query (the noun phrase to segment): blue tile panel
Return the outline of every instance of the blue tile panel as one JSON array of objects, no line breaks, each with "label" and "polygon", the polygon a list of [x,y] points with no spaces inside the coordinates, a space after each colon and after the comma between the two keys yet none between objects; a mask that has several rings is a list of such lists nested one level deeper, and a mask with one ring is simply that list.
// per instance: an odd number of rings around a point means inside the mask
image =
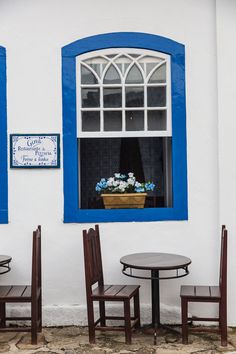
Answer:
[{"label": "blue tile panel", "polygon": [[6,95],[6,49],[0,46],[0,224],[8,223],[8,188],[7,167],[7,128]]},{"label": "blue tile panel", "polygon": [[[119,32],[97,35],[78,40],[62,48],[62,77],[63,99],[63,143],[64,165],[64,222],[79,222],[83,223],[96,222],[117,222],[140,221],[183,220],[188,220],[187,181],[186,127],[185,84],[185,49],[183,45],[167,38],[151,34],[132,32]],[[124,209],[113,210],[97,209],[78,209],[79,194],[78,187],[78,156],[76,120],[76,56],[92,51],[110,48],[136,48],[152,50],[162,52],[171,55],[172,123],[172,157],[173,191],[173,208],[155,208],[133,209],[128,210]]]}]

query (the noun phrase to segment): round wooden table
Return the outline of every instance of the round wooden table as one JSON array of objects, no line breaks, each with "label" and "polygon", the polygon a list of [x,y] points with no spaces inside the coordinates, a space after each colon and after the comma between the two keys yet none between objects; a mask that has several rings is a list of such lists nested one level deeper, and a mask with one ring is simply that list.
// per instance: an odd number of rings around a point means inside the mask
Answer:
[{"label": "round wooden table", "polygon": [[[178,278],[183,277],[189,274],[188,266],[191,264],[191,259],[181,255],[165,253],[137,253],[131,254],[125,256],[120,259],[120,263],[124,266],[122,272],[126,275],[131,277],[143,279],[151,279],[152,297],[152,321],[151,325],[154,330],[154,344],[156,344],[157,329],[162,326],[163,326],[160,321],[160,294],[159,281],[163,279],[174,279]],[[143,275],[142,273],[147,270],[150,271],[150,276]],[[161,276],[161,271],[170,271],[166,273]]]},{"label": "round wooden table", "polygon": [[0,255],[0,274],[3,274],[9,272],[11,268],[10,267],[9,265],[12,259],[12,257],[7,255]]}]

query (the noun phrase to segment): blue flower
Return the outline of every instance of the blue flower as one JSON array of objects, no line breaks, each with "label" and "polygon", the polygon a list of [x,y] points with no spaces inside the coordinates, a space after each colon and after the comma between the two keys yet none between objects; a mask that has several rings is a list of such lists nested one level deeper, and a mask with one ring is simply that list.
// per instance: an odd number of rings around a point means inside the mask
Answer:
[{"label": "blue flower", "polygon": [[145,191],[145,190],[142,186],[140,187],[135,188],[135,192],[140,193],[146,192]]},{"label": "blue flower", "polygon": [[155,184],[151,183],[152,182],[147,182],[145,185],[146,192],[147,191],[153,191],[155,187]]},{"label": "blue flower", "polygon": [[107,188],[107,182],[105,178],[103,178],[100,180],[101,181],[97,183],[95,189],[97,192],[101,192],[103,190]]}]

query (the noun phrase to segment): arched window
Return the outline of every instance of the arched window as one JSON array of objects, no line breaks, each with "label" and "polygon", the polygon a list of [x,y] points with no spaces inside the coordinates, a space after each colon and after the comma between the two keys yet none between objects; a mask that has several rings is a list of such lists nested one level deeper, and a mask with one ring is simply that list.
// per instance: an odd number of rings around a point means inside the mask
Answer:
[{"label": "arched window", "polygon": [[129,48],[119,48],[86,53],[77,57],[76,85],[77,87],[77,111],[78,117],[77,121],[78,133],[78,137],[82,138],[89,137],[100,137],[163,136],[171,136],[171,93],[170,56],[166,54],[149,50]]},{"label": "arched window", "polygon": [[[129,221],[172,220],[187,219],[186,135],[184,63],[184,47],[180,44],[158,36],[136,33],[112,33],[82,39],[63,48],[63,127],[64,155],[64,195],[65,201],[64,222]],[[105,210],[96,194],[95,185],[103,177],[109,177],[116,172],[134,172],[138,180],[143,181],[152,180],[158,187],[148,199],[143,210]]]},{"label": "arched window", "polygon": [[7,185],[8,187],[7,178],[7,125],[6,102],[6,53],[5,48],[0,46],[0,223],[8,223],[8,190]]}]

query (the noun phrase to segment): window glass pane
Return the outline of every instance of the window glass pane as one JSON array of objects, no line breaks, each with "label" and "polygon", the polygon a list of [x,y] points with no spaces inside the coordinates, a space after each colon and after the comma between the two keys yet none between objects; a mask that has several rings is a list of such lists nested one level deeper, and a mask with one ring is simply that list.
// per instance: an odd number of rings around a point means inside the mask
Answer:
[{"label": "window glass pane", "polygon": [[83,61],[84,62],[89,65],[93,64],[106,63],[108,62],[107,59],[106,59],[103,57],[92,57]]},{"label": "window glass pane", "polygon": [[100,112],[98,111],[84,111],[86,112],[82,112],[82,131],[87,132],[100,131]]},{"label": "window glass pane", "polygon": [[103,92],[104,96],[104,106],[105,108],[116,107],[121,107],[122,105],[122,89],[120,88],[104,88]]},{"label": "window glass pane", "polygon": [[166,106],[166,87],[148,87],[147,90],[147,102],[149,107],[161,107]]},{"label": "window glass pane", "polygon": [[126,111],[126,131],[140,131],[144,130],[144,111]]},{"label": "window glass pane", "polygon": [[98,83],[96,78],[92,72],[82,65],[81,68],[81,84],[96,84]]},{"label": "window glass pane", "polygon": [[126,72],[130,65],[130,63],[125,63],[124,66],[124,71],[126,74]]},{"label": "window glass pane", "polygon": [[152,71],[150,70],[154,69],[154,67],[158,64],[154,63],[146,63],[146,69],[147,75]]},{"label": "window glass pane", "polygon": [[138,65],[133,65],[130,70],[126,78],[126,83],[130,84],[143,83],[143,78],[142,74],[140,70],[137,66]]},{"label": "window glass pane", "polygon": [[140,56],[140,54],[129,53],[130,56],[134,58],[136,58]]},{"label": "window glass pane", "polygon": [[119,74],[116,68],[112,65],[108,68],[108,69],[105,75],[104,80],[104,84],[117,84],[121,83],[121,79]]},{"label": "window glass pane", "polygon": [[164,64],[162,65],[154,71],[154,72],[151,76],[149,80],[149,83],[165,83],[166,81],[166,64]]},{"label": "window glass pane", "polygon": [[158,110],[154,110],[152,111],[148,111],[148,129],[149,131],[158,130],[166,130],[166,111]]},{"label": "window glass pane", "polygon": [[82,96],[82,107],[84,108],[88,108],[99,107],[100,105],[100,89],[98,88],[89,88],[87,89],[83,89],[81,90]]},{"label": "window glass pane", "polygon": [[127,87],[126,90],[126,107],[143,107],[144,105],[144,91],[143,87]]},{"label": "window glass pane", "polygon": [[100,64],[90,64],[90,67],[96,72],[99,77],[100,77]]},{"label": "window glass pane", "polygon": [[121,131],[122,129],[122,112],[120,111],[104,111],[104,131]]},{"label": "window glass pane", "polygon": [[128,57],[121,55],[123,56],[121,56],[116,59],[115,60],[116,65],[118,63],[131,63],[131,59]]},{"label": "window glass pane", "polygon": [[155,63],[155,65],[156,65],[162,61],[163,61],[163,59],[158,57],[150,56],[144,56],[138,60],[139,63],[143,62],[144,63]]},{"label": "window glass pane", "polygon": [[117,66],[122,74],[123,71],[123,67],[122,64],[117,64]]}]

